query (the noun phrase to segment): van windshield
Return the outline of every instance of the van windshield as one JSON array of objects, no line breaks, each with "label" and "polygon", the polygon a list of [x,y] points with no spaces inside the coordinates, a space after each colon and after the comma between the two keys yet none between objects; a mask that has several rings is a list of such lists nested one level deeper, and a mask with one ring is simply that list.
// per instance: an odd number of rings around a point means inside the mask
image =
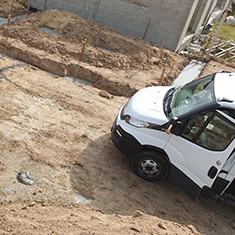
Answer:
[{"label": "van windshield", "polygon": [[214,83],[213,79],[215,75],[216,74],[212,74],[212,75],[207,76],[187,84],[175,92],[171,103],[171,106],[169,115],[172,117],[178,117],[190,112],[195,112],[215,103],[216,103],[214,95]]}]

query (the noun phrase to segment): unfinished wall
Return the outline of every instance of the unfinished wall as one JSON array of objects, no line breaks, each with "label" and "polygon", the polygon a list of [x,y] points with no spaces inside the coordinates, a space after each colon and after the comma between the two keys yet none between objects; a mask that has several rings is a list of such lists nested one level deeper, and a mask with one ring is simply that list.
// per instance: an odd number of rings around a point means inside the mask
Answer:
[{"label": "unfinished wall", "polygon": [[[65,10],[77,14],[86,19],[92,20],[98,23],[104,24],[114,28],[119,31],[137,37],[143,38],[151,16],[152,18],[146,38],[144,39],[153,44],[159,44],[171,50],[176,50],[184,29],[185,23],[192,14],[192,7],[194,4],[195,0],[120,0],[47,0],[47,9],[54,9]],[[45,0],[28,0],[28,5],[39,9],[43,9],[45,4]]]},{"label": "unfinished wall", "polygon": [[229,0],[218,0],[217,5],[218,8],[223,9],[228,5]]}]

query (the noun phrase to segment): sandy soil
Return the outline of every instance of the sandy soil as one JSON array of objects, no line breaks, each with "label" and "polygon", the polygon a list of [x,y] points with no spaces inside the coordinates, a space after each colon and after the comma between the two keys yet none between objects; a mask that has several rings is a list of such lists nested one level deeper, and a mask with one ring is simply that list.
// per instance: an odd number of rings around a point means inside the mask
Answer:
[{"label": "sandy soil", "polygon": [[[120,108],[136,90],[146,86],[158,84],[164,65],[168,64],[163,84],[169,84],[187,64],[189,59],[159,47],[151,45],[142,40],[121,34],[107,27],[98,25],[67,12],[48,11],[29,15],[27,19],[18,20],[10,25],[9,47],[5,48],[7,24],[0,27],[0,51],[5,54],[0,56],[0,208],[0,234],[146,234],[150,235],[161,234],[235,234],[235,222],[234,218],[235,208],[234,203],[229,202],[207,191],[203,191],[196,203],[177,188],[167,179],[159,183],[149,183],[139,178],[132,172],[127,158],[114,147],[110,138],[110,128]],[[232,67],[211,60],[201,74],[204,75],[223,70],[235,71]],[[17,174],[22,171],[27,171],[34,180],[34,185],[24,185],[17,180]],[[80,85],[60,77],[65,75],[82,78],[94,82],[94,86]],[[61,33],[61,37],[39,31],[39,27],[47,27]],[[1,0],[1,14],[9,12],[9,2]],[[81,63],[79,59],[84,39],[88,39]],[[176,58],[172,73],[170,68]],[[43,70],[54,72],[52,76]]]}]

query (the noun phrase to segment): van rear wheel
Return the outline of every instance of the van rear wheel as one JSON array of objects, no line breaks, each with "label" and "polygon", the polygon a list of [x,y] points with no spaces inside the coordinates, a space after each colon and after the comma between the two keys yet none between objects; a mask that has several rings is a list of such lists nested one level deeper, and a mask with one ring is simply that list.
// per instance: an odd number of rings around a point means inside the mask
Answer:
[{"label": "van rear wheel", "polygon": [[154,151],[148,150],[146,150],[136,155],[136,156],[132,161],[132,167],[135,173],[140,177],[148,181],[155,182],[153,181],[158,181],[164,179],[168,173],[169,170],[169,166],[167,162],[164,157],[159,153]]}]

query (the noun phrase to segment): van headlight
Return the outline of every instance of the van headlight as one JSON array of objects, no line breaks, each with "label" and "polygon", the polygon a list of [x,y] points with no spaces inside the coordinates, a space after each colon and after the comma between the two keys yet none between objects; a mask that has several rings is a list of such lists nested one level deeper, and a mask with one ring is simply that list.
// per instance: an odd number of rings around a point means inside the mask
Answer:
[{"label": "van headlight", "polygon": [[139,120],[128,115],[125,116],[125,121],[129,124],[136,127],[141,128],[145,128],[149,127],[150,124],[144,121],[140,120]]}]

